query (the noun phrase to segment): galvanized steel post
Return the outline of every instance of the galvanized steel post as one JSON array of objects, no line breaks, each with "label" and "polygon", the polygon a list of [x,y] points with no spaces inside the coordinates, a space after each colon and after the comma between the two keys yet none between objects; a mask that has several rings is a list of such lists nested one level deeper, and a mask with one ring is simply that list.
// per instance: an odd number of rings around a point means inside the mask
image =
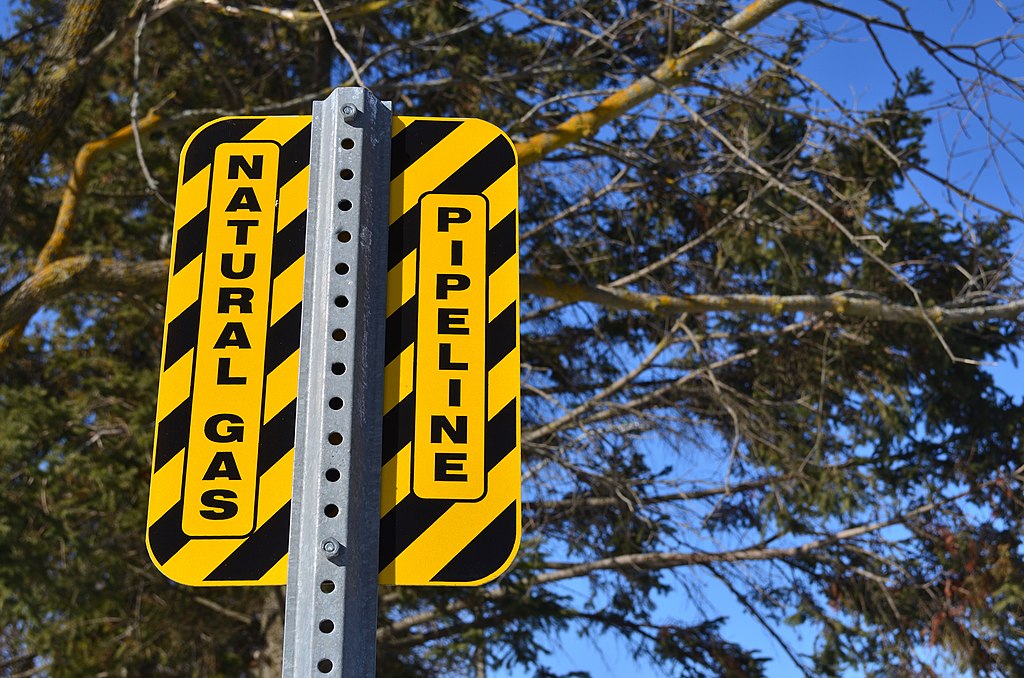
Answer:
[{"label": "galvanized steel post", "polygon": [[325,100],[313,104],[311,153],[294,472],[283,670],[285,676],[333,676],[366,678],[374,675],[378,561],[385,293],[390,166],[391,115],[390,106],[363,88],[338,88]]}]

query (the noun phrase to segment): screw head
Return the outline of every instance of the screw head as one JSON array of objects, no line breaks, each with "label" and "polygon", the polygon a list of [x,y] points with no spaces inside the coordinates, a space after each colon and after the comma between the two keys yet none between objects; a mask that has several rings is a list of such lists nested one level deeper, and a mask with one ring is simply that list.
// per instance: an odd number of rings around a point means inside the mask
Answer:
[{"label": "screw head", "polygon": [[332,538],[327,538],[322,543],[322,550],[330,556],[332,556],[340,552],[341,546],[336,540]]},{"label": "screw head", "polygon": [[342,115],[345,121],[350,123],[355,120],[359,112],[359,111],[354,105],[350,104],[344,104],[341,109]]}]

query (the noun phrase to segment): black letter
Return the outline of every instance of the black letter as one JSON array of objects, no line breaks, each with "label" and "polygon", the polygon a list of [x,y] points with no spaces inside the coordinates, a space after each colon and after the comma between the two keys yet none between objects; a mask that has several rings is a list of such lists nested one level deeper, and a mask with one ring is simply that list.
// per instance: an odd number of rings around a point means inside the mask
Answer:
[{"label": "black letter", "polygon": [[248,237],[248,229],[252,227],[257,227],[259,224],[258,220],[245,220],[231,219],[227,221],[227,226],[236,228],[236,245],[246,245]]},{"label": "black letter", "polygon": [[460,291],[468,289],[470,285],[470,277],[460,274],[437,274],[436,281],[436,294],[438,299],[447,300],[449,291]]},{"label": "black letter", "polygon": [[469,335],[469,328],[465,325],[468,315],[469,309],[457,308],[438,308],[438,334]]},{"label": "black letter", "polygon": [[232,376],[229,374],[230,370],[230,357],[222,357],[218,359],[218,368],[217,385],[236,385],[245,384],[247,380],[245,376]]},{"label": "black letter", "polygon": [[241,322],[227,322],[220,336],[213,347],[215,349],[221,349],[229,347],[251,348],[251,344],[247,337],[244,326]]},{"label": "black letter", "polygon": [[238,506],[233,502],[229,500],[237,499],[237,494],[229,490],[210,490],[203,493],[201,500],[202,504],[215,510],[200,511],[200,515],[204,518],[210,520],[225,520],[234,517],[238,512]]},{"label": "black letter", "polygon": [[451,357],[452,345],[448,343],[441,343],[439,346],[439,369],[446,370],[468,370],[468,363],[453,363]]},{"label": "black letter", "polygon": [[247,288],[229,288],[225,287],[220,289],[218,308],[218,313],[223,314],[228,313],[231,306],[237,306],[240,313],[247,314],[252,314],[252,302],[254,295],[254,290]]},{"label": "black letter", "polygon": [[244,253],[243,258],[242,270],[238,272],[234,271],[233,264],[233,254],[228,252],[222,253],[221,272],[224,277],[230,279],[243,279],[251,276],[254,271],[255,263],[255,253],[250,252]]},{"label": "black letter", "polygon": [[254,212],[258,212],[262,211],[253,187],[247,186],[239,186],[225,209],[226,212],[233,212],[243,210]]},{"label": "black letter", "polygon": [[224,478],[232,480],[241,480],[240,473],[233,455],[230,451],[220,451],[215,453],[214,457],[205,475],[202,480],[214,480],[218,478]]},{"label": "black letter", "polygon": [[263,155],[255,155],[251,166],[246,160],[244,156],[230,155],[228,163],[228,179],[238,179],[238,173],[240,168],[248,179],[258,179],[262,178],[263,166]]},{"label": "black letter", "polygon": [[442,443],[442,434],[447,434],[452,443],[467,444],[468,427],[467,423],[469,418],[465,415],[457,415],[454,428],[447,417],[443,415],[431,415],[431,443]]},{"label": "black letter", "polygon": [[438,230],[441,232],[449,232],[449,224],[456,224],[468,222],[472,214],[469,209],[457,207],[438,207]]},{"label": "black letter", "polygon": [[[206,437],[213,442],[227,443],[232,442],[243,442],[244,421],[240,416],[228,413],[212,415],[206,423],[204,429]],[[225,435],[218,432],[218,425],[224,422],[238,425],[236,426],[227,426]]]},{"label": "black letter", "polygon": [[463,471],[463,464],[467,458],[467,454],[463,453],[437,453],[435,456],[435,481],[451,481],[464,482],[468,480],[468,475],[464,473],[453,473],[453,471]]}]

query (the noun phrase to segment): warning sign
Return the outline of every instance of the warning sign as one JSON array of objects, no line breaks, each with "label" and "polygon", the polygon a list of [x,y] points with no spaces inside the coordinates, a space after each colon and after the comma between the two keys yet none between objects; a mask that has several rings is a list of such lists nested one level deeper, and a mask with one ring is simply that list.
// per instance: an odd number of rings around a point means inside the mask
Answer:
[{"label": "warning sign", "polygon": [[[194,585],[281,585],[286,583],[310,150],[310,116],[219,119],[203,127],[188,141],[182,155],[174,227],[147,536],[150,553],[161,572],[177,582]],[[512,143],[498,128],[482,120],[394,117],[393,125],[385,351],[380,553],[381,584],[471,586],[492,580],[512,562],[520,539],[519,307],[517,161]]]},{"label": "warning sign", "polygon": [[192,585],[285,584],[290,508],[310,135],[310,117],[224,118],[204,126],[191,137],[182,153],[173,237],[147,535],[151,556],[161,571],[175,581]]},{"label": "warning sign", "polygon": [[380,552],[380,583],[463,586],[482,584],[499,574],[512,562],[520,537],[520,496],[517,161],[512,143],[498,128],[482,120],[397,117],[394,122],[387,297],[384,426]]}]

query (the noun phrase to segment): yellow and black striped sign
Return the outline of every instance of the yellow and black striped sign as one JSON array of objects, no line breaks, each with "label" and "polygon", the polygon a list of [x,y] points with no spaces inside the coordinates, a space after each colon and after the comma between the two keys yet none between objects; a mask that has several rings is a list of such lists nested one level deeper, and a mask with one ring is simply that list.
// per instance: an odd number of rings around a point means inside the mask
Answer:
[{"label": "yellow and black striped sign", "polygon": [[397,117],[393,126],[385,352],[382,496],[380,546],[380,582],[385,584],[472,586],[491,580],[512,563],[520,538],[520,467],[518,301],[518,168],[513,144],[498,128],[482,120]]},{"label": "yellow and black striped sign", "polygon": [[226,117],[203,126],[189,139],[182,153],[174,225],[148,521],[147,542],[154,563],[170,579],[190,585],[277,585],[285,583],[288,545],[309,166],[310,117]]},{"label": "yellow and black striped sign", "polygon": [[[310,116],[219,119],[196,131],[183,150],[175,218],[147,536],[152,559],[168,578],[190,585],[277,585],[286,583],[302,294],[311,120]],[[481,120],[395,117],[393,126],[385,352],[380,553],[381,584],[472,586],[493,579],[511,563],[520,542],[520,475],[517,162],[512,142],[497,128]]]}]

